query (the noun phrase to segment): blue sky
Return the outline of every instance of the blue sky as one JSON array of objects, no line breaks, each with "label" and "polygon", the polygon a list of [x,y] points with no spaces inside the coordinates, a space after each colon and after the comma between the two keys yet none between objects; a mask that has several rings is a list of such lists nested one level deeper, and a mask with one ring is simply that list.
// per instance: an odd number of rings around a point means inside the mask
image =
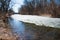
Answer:
[{"label": "blue sky", "polygon": [[13,10],[16,12],[18,12],[18,10],[21,6],[22,5],[24,4],[24,0],[12,0],[13,3],[15,3],[13,7]]}]

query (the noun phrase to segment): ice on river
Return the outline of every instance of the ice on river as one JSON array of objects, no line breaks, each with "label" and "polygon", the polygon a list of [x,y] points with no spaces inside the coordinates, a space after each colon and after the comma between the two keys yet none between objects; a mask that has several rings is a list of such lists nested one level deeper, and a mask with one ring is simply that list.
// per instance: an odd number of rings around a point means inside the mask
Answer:
[{"label": "ice on river", "polygon": [[55,18],[45,17],[33,15],[23,15],[15,14],[11,16],[11,18],[16,19],[16,20],[29,23],[33,23],[40,26],[43,25],[53,27],[60,28],[60,18]]}]

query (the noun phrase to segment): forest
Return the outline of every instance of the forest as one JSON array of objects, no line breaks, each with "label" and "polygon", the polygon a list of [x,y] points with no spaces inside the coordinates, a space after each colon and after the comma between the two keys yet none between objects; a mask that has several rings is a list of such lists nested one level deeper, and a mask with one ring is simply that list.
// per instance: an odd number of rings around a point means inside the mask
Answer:
[{"label": "forest", "polygon": [[60,18],[60,0],[25,0],[24,2],[24,6],[23,4],[19,10],[20,15],[21,14],[28,15],[36,15],[45,16],[49,16],[56,17]]}]

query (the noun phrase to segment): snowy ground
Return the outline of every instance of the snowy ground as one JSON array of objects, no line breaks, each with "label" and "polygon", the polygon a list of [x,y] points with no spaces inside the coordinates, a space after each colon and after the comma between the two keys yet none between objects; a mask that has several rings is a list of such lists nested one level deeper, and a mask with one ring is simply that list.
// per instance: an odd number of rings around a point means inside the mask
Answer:
[{"label": "snowy ground", "polygon": [[33,23],[40,26],[43,25],[53,27],[60,28],[60,18],[55,18],[45,17],[39,16],[27,15],[23,15],[15,14],[10,17],[19,21],[30,23]]}]

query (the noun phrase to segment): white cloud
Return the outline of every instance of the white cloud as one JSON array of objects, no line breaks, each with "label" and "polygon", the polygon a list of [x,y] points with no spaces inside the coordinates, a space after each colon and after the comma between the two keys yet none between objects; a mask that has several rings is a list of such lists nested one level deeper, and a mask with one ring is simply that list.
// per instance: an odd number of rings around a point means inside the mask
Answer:
[{"label": "white cloud", "polygon": [[13,7],[14,12],[18,12],[18,10],[21,6],[22,4],[23,6],[24,2],[23,4],[24,0],[13,0],[14,3],[16,3]]}]

